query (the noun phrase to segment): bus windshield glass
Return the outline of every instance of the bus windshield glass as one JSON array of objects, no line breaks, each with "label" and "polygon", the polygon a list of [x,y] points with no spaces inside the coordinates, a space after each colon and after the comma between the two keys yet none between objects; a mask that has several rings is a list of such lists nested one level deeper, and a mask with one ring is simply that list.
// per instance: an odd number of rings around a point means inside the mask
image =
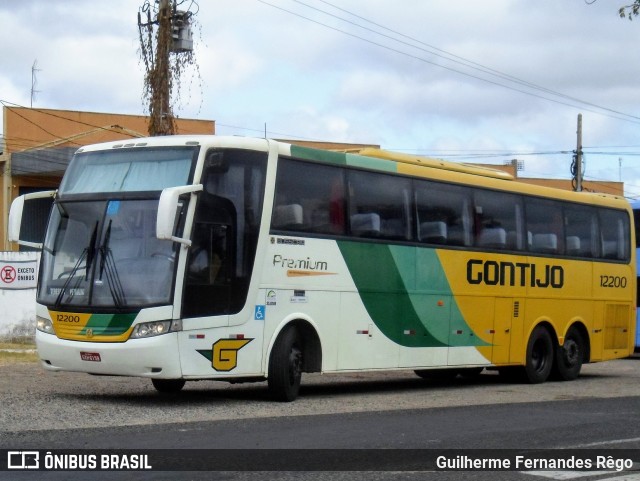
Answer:
[{"label": "bus windshield glass", "polygon": [[[158,197],[150,199],[117,199],[76,202],[57,201],[51,215],[42,256],[42,266],[38,296],[39,302],[58,308],[65,307],[115,307],[124,310],[171,303],[175,268],[176,246],[172,241],[160,240],[155,237],[155,230],[158,202]],[[183,215],[179,214],[179,225]]]},{"label": "bus windshield glass", "polygon": [[[76,154],[65,175],[50,217],[42,258],[42,267],[38,293],[39,302],[57,308],[67,307],[102,308],[114,307],[123,310],[132,310],[147,306],[167,304],[171,302],[174,282],[176,246],[170,241],[156,239],[155,230],[160,191],[164,188],[188,184],[191,180],[194,165],[199,147],[177,147],[137,148],[88,152]],[[176,231],[181,228],[183,213],[178,212]],[[72,194],[82,194],[82,200]],[[180,210],[184,212],[187,199]]]},{"label": "bus windshield glass", "polygon": [[193,163],[197,153],[197,147],[173,147],[160,149],[140,148],[80,153],[75,156],[68,169],[59,190],[59,195],[87,193],[147,191],[159,191],[165,188],[188,184]]}]

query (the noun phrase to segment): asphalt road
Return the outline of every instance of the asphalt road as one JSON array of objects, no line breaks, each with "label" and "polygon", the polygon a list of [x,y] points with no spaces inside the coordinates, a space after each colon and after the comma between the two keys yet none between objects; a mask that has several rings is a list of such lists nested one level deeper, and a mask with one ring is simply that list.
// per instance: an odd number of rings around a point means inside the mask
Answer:
[{"label": "asphalt road", "polygon": [[[439,450],[451,450],[452,456],[470,449],[486,449],[490,453],[510,455],[519,450],[570,449],[608,454],[610,449],[622,449],[640,455],[640,359],[629,359],[585,366],[582,376],[575,382],[537,385],[507,384],[491,373],[475,379],[443,383],[424,381],[409,373],[379,373],[305,377],[301,398],[290,405],[270,402],[263,384],[233,386],[217,383],[191,383],[179,396],[158,396],[145,380],[42,372],[36,364],[0,366],[0,427],[0,449],[78,450],[83,449],[166,449],[170,459],[177,449],[210,449],[209,456],[219,455],[218,449],[244,449],[228,452],[254,469],[275,460],[287,469],[314,463],[319,453],[330,458],[326,470],[345,468],[341,450],[367,450],[368,462],[373,462],[377,472],[203,472],[183,473],[169,472],[135,473],[137,479],[361,479],[460,479],[461,472],[422,472],[396,470],[390,453],[404,455],[410,451],[379,451],[416,449],[428,456]],[[511,471],[498,473],[472,472],[473,479],[531,479],[538,474]],[[0,479],[69,479],[69,473],[0,473]],[[603,474],[581,473],[583,479],[640,479],[638,474],[612,471]],[[72,479],[130,479],[120,473],[102,472]],[[196,450],[189,465],[198,470],[197,456],[204,453]],[[346,451],[357,456],[360,451]],[[282,450],[272,454],[268,449]]]}]

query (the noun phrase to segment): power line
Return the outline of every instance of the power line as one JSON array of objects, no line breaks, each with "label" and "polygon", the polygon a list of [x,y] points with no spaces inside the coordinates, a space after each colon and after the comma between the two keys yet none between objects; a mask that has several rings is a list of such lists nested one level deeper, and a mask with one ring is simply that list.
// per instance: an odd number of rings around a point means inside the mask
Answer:
[{"label": "power line", "polygon": [[445,59],[497,77],[506,80],[531,88],[538,90],[563,98],[617,114],[629,117],[640,121],[640,117],[615,110],[580,99],[548,88],[503,72],[439,48],[370,20],[357,14],[337,6],[325,0],[317,0],[323,3],[373,25],[377,27],[428,48],[437,51],[432,52],[395,38],[378,32],[322,10],[308,5],[299,0],[291,0],[297,3],[318,11],[330,16],[398,42],[411,46]]},{"label": "power line", "polygon": [[[482,72],[514,83],[583,105],[582,107],[556,99],[551,98],[528,91],[493,80],[466,72],[431,61],[423,57],[372,40],[341,29],[284,8],[270,3],[265,0],[257,0],[258,2],[329,29],[376,46],[428,64],[494,85],[537,98],[600,115],[632,123],[640,123],[640,117],[622,112],[569,96],[501,72],[452,54],[424,43],[386,27],[381,27],[386,30],[397,34],[429,47],[445,53],[451,57],[455,57],[463,61],[452,59],[424,49],[362,26],[351,21],[308,5],[298,0],[291,0],[306,7],[323,13],[327,15],[390,39],[401,44],[408,45],[414,48]],[[328,3],[320,0],[324,3],[363,20],[370,22],[362,17]],[[589,106],[600,110],[595,110],[583,106]],[[377,26],[380,24],[372,23]]]}]

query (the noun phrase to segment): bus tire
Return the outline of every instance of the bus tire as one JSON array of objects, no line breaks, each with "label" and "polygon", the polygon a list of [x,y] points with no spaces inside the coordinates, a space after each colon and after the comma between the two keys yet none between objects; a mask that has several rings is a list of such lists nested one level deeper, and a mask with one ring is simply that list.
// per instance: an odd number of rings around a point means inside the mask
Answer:
[{"label": "bus tire", "polygon": [[283,402],[290,402],[296,399],[299,392],[301,380],[303,364],[303,352],[296,327],[290,326],[280,333],[273,346],[269,361],[268,382],[268,386],[272,399]]},{"label": "bus tire", "polygon": [[532,384],[542,383],[547,380],[553,368],[554,354],[554,344],[548,329],[539,325],[533,331],[530,337],[527,345],[526,358],[524,369],[525,380]]},{"label": "bus tire", "polygon": [[554,379],[565,381],[575,380],[579,376],[585,355],[585,351],[586,345],[583,337],[580,331],[573,325],[567,333],[562,346],[557,346],[555,356],[553,375]]},{"label": "bus tire", "polygon": [[152,379],[152,383],[154,387],[158,392],[167,394],[180,392],[184,386],[186,381],[183,379]]}]

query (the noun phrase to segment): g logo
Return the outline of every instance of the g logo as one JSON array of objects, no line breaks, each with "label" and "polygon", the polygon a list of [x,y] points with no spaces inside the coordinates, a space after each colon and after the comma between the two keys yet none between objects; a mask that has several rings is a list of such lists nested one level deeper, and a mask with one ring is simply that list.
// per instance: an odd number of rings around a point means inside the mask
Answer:
[{"label": "g logo", "polygon": [[212,366],[216,371],[227,372],[233,370],[237,365],[238,351],[254,339],[220,339],[213,344],[212,349]]}]

